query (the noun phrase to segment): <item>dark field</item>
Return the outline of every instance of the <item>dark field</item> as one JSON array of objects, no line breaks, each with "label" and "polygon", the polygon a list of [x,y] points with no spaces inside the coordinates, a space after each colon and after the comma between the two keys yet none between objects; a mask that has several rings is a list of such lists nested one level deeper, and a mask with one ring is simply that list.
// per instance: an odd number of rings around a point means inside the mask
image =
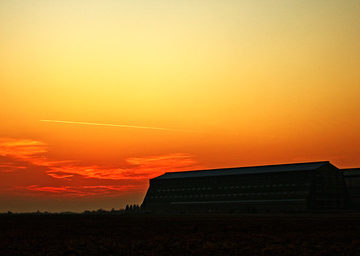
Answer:
[{"label": "dark field", "polygon": [[0,216],[0,255],[8,256],[15,255],[179,255],[350,255],[355,256],[360,254],[360,215],[356,214],[332,215],[318,214],[314,215],[270,216],[213,216],[207,217],[197,216],[193,217],[187,216],[177,217],[123,216],[51,215],[6,215]]}]

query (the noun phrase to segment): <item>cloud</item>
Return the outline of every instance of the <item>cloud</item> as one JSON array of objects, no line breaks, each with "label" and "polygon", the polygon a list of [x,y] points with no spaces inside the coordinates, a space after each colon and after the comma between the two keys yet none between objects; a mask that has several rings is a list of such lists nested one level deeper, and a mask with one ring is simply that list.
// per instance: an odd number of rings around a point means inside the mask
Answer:
[{"label": "cloud", "polygon": [[9,138],[0,138],[0,156],[5,157],[12,158],[18,160],[22,160],[28,162],[34,163],[35,164],[39,163],[43,163],[44,159],[44,155],[47,151],[46,144],[42,142],[34,140],[25,140]]},{"label": "cloud", "polygon": [[9,138],[0,138],[0,184],[3,188],[0,192],[9,191],[47,196],[79,197],[80,196],[110,196],[145,191],[148,184],[149,179],[169,171],[182,171],[197,168],[201,168],[192,155],[184,153],[176,153],[153,156],[136,157],[132,157],[125,159],[128,166],[124,167],[93,165],[87,165],[81,164],[73,160],[56,160],[48,158],[48,152],[46,143],[34,140],[24,140]]},{"label": "cloud", "polygon": [[86,178],[107,179],[115,180],[128,179],[147,179],[163,173],[166,171],[176,171],[187,170],[196,166],[196,162],[190,154],[175,153],[177,154],[170,154],[158,156],[139,157],[126,159],[126,162],[130,164],[130,167],[126,168],[108,168],[94,165],[90,166],[84,166],[71,164],[58,166],[53,166],[46,172],[52,177],[61,179],[65,178],[69,178],[75,175],[80,175]]},{"label": "cloud", "polygon": [[50,172],[47,172],[47,176],[48,175],[51,177],[59,179],[65,179],[73,177],[75,175],[69,174],[65,174],[61,172],[57,173],[52,171],[48,171]]},{"label": "cloud", "polygon": [[182,132],[190,132],[192,133],[196,131],[170,128],[159,127],[145,126],[132,125],[124,124],[116,124],[104,123],[84,122],[74,121],[54,120],[38,120],[41,122],[45,122],[63,124],[70,124],[81,125],[100,126],[114,127],[127,128],[141,129],[158,130],[163,131]]},{"label": "cloud", "polygon": [[21,161],[17,161],[14,159],[10,159],[9,157],[5,157],[0,155],[0,173],[3,172],[12,172],[21,169],[25,169],[27,164]]},{"label": "cloud", "polygon": [[114,186],[96,185],[90,186],[92,185],[84,186],[46,186],[32,185],[21,188],[28,191],[33,192],[38,196],[42,196],[46,195],[48,197],[67,196],[67,197],[104,196],[114,196],[123,195],[131,192],[136,189],[136,186],[129,185],[119,186]]}]

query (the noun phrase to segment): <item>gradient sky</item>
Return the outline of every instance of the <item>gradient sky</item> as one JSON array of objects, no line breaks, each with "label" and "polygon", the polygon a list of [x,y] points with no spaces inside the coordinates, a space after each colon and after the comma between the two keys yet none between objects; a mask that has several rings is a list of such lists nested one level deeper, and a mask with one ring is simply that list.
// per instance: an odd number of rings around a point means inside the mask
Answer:
[{"label": "gradient sky", "polygon": [[[360,167],[360,2],[356,0],[297,0],[293,1],[269,0],[131,0],[12,0],[0,2],[0,211],[67,211],[120,208],[132,203],[141,203],[148,185],[148,179],[167,171],[327,160],[339,167]],[[58,120],[67,122],[45,122],[40,120]]]}]

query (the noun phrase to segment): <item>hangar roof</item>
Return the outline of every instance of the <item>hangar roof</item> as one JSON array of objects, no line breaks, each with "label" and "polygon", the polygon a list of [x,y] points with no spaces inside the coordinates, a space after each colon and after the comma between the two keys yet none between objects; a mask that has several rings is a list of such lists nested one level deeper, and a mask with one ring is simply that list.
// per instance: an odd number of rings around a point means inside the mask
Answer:
[{"label": "hangar roof", "polygon": [[214,176],[237,175],[251,174],[270,173],[286,172],[301,171],[310,171],[315,170],[326,165],[331,165],[329,161],[324,161],[320,162],[316,162],[298,163],[291,164],[269,165],[263,166],[243,167],[239,167],[219,169],[199,170],[195,171],[175,172],[168,172],[160,176],[154,178],[151,180],[173,179],[184,178],[207,177]]}]

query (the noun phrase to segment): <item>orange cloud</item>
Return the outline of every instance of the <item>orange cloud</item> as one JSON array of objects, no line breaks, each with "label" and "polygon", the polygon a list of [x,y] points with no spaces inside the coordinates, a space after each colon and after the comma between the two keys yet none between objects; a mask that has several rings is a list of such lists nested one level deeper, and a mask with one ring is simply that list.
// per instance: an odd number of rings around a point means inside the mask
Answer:
[{"label": "orange cloud", "polygon": [[24,193],[33,193],[44,196],[62,196],[66,197],[91,196],[109,196],[140,192],[145,190],[148,183],[148,179],[168,171],[181,171],[200,167],[194,159],[192,155],[184,153],[176,153],[157,156],[135,157],[124,159],[128,163],[127,167],[114,167],[94,165],[84,165],[72,160],[63,160],[59,161],[48,158],[47,145],[43,142],[32,140],[21,140],[5,138],[0,138],[0,180],[0,184],[7,184],[6,191],[14,190]]},{"label": "orange cloud", "polygon": [[178,171],[185,168],[186,169],[195,165],[197,163],[196,162],[190,154],[179,153],[176,153],[172,154],[157,156],[143,157],[133,158],[128,158],[127,161],[130,164],[139,166],[143,168],[166,168],[167,171],[173,170],[174,171]]},{"label": "orange cloud", "polygon": [[167,171],[177,171],[186,170],[190,168],[194,168],[197,164],[191,155],[179,153],[165,155],[145,157],[131,158],[125,160],[132,166],[128,168],[109,168],[97,166],[85,166],[70,164],[71,165],[51,166],[47,173],[54,178],[69,178],[75,175],[80,175],[86,178],[107,179],[117,180],[126,179],[147,179],[150,177],[158,175]]},{"label": "orange cloud", "polygon": [[42,163],[44,160],[44,155],[47,151],[46,144],[39,141],[31,140],[24,140],[8,138],[0,138],[0,156],[14,158],[18,160],[21,160],[33,163]]},{"label": "orange cloud", "polygon": [[48,172],[47,175],[49,175],[51,177],[59,179],[66,179],[74,176],[75,175],[67,174],[52,172]]},{"label": "orange cloud", "polygon": [[65,191],[69,191],[71,189],[69,189],[70,187],[69,186],[63,187],[58,187],[42,186],[43,187],[36,185],[33,185],[26,187],[26,189],[34,191],[39,191],[46,192],[57,193]]},{"label": "orange cloud", "polygon": [[137,189],[137,187],[132,185],[116,186],[95,185],[93,186],[56,186],[58,187],[50,186],[46,186],[30,185],[32,186],[27,186],[22,189],[24,189],[32,192],[36,192],[39,195],[45,196],[44,195],[53,197],[54,196],[82,197],[89,196],[114,196],[126,194],[133,191]]}]

